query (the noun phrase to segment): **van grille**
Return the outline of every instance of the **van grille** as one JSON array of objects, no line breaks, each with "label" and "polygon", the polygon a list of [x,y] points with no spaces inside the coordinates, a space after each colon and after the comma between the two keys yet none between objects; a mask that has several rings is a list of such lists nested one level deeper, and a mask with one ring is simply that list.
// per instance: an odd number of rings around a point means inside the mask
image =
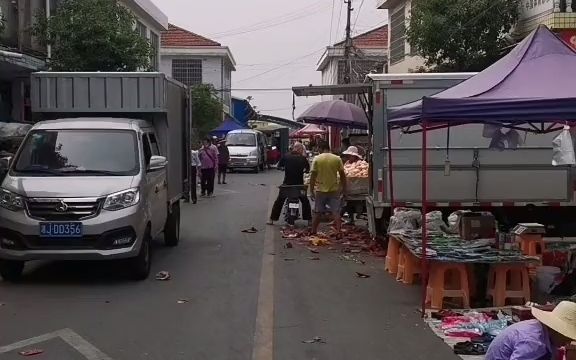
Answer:
[{"label": "van grille", "polygon": [[52,221],[75,221],[87,219],[98,215],[102,204],[102,199],[28,199],[26,203],[27,212],[30,217],[41,220]]}]

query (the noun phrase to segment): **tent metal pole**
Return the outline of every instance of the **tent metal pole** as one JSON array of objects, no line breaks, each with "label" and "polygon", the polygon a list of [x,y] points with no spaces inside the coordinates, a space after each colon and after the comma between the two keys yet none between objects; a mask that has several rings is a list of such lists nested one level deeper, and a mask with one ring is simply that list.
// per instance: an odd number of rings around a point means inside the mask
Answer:
[{"label": "tent metal pole", "polygon": [[393,175],[393,167],[392,150],[391,131],[390,127],[387,127],[387,131],[388,153],[388,167],[389,185],[391,212],[390,216],[392,216],[395,214],[393,213],[395,206],[394,188]]},{"label": "tent metal pole", "polygon": [[427,253],[428,237],[426,224],[427,204],[428,200],[427,187],[427,122],[425,118],[422,121],[422,174],[421,172],[422,178],[421,180],[422,184],[422,191],[421,195],[422,199],[422,256],[421,261],[422,283],[422,317],[425,317],[427,287],[428,283],[428,268]]}]

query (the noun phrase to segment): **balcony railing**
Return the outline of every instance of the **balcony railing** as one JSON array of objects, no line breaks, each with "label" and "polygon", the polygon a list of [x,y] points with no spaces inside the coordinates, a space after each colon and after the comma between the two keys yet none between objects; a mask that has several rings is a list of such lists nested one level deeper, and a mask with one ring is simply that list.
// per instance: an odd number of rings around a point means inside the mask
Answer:
[{"label": "balcony railing", "polygon": [[576,12],[576,0],[553,0],[554,2],[554,8],[553,12],[556,13],[567,13]]}]

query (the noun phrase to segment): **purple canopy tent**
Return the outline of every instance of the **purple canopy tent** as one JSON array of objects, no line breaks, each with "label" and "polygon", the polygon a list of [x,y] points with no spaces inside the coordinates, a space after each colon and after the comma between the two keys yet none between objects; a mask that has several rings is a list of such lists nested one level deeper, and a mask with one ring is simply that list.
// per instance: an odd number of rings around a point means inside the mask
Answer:
[{"label": "purple canopy tent", "polygon": [[[430,97],[425,97],[419,101],[390,109],[388,113],[388,134],[393,129],[420,126],[418,130],[406,132],[422,132],[422,212],[424,218],[428,212],[427,179],[427,131],[465,124],[491,124],[538,133],[546,133],[562,129],[556,125],[576,121],[576,52],[561,40],[545,26],[540,26],[520,43],[507,55],[484,71],[453,87]],[[423,251],[422,262],[423,284],[422,311],[424,315],[428,273],[427,248],[428,242],[427,229],[423,220],[422,235],[422,245]],[[391,148],[389,148],[390,187],[392,190],[392,163]]]},{"label": "purple canopy tent", "polygon": [[297,121],[313,124],[358,129],[368,129],[368,119],[365,111],[361,108],[351,103],[346,102],[342,100],[334,100],[332,101],[325,101],[316,103],[312,105],[298,117]]},{"label": "purple canopy tent", "polygon": [[534,126],[534,123],[576,121],[576,52],[542,24],[503,58],[477,75],[451,88],[437,94],[412,103],[389,109],[389,126],[395,128],[419,125],[424,119],[430,126],[455,125],[467,123],[492,123],[509,127],[528,125],[524,130],[543,133],[552,130]]}]

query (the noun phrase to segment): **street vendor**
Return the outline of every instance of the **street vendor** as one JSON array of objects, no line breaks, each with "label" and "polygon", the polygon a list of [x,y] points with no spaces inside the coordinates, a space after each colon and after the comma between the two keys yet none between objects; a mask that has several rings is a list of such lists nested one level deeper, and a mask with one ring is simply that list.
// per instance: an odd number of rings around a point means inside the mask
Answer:
[{"label": "street vendor", "polygon": [[492,342],[486,354],[485,360],[551,360],[555,359],[559,348],[568,345],[572,340],[576,340],[576,303],[568,301],[562,301],[550,313],[533,307],[531,311],[535,319],[523,321],[512,325],[501,332]]},{"label": "street vendor", "polygon": [[[349,146],[346,150],[342,152],[342,157],[344,161],[344,166],[352,164],[362,160],[362,156],[359,153],[359,149],[355,146]],[[348,216],[347,224],[351,225],[355,225],[355,214],[356,210],[354,205],[349,201],[347,201],[341,212],[341,216],[344,216],[347,212]]]},{"label": "street vendor", "polygon": [[349,146],[346,150],[342,152],[342,156],[344,161],[344,165],[351,164],[352,164],[358,161],[362,160],[362,156],[361,156],[357,147],[355,146]]}]

